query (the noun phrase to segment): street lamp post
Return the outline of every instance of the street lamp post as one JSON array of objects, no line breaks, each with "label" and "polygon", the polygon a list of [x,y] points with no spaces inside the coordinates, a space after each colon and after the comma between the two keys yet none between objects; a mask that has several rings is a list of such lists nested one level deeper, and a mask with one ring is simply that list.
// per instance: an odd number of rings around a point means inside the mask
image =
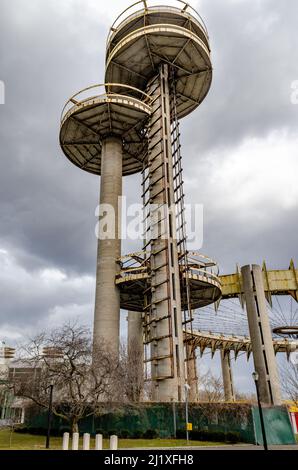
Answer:
[{"label": "street lamp post", "polygon": [[177,430],[176,413],[176,405],[174,400],[172,398],[172,404],[173,420],[173,431],[174,437],[176,440],[177,434]]},{"label": "street lamp post", "polygon": [[48,413],[47,430],[46,445],[46,449],[49,449],[50,447],[50,438],[51,428],[52,414],[53,396],[53,391],[54,385],[52,384],[51,383],[49,387],[50,389],[49,402]]},{"label": "street lamp post", "polygon": [[264,419],[262,407],[260,400],[260,396],[259,392],[258,383],[259,376],[257,372],[253,372],[253,374],[252,375],[255,383],[257,396],[259,413],[260,418],[261,428],[263,440],[264,450],[268,450],[267,440],[266,435]]},{"label": "street lamp post", "polygon": [[189,422],[188,415],[188,395],[190,388],[190,386],[186,383],[184,384],[185,390],[185,408],[186,426],[186,434],[187,444],[189,441],[189,437],[188,420]]}]

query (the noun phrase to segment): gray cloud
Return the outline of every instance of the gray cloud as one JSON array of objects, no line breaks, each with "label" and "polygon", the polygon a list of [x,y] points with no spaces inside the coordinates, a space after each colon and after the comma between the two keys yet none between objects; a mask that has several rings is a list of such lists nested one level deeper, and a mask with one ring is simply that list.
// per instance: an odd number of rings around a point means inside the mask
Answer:
[{"label": "gray cloud", "polygon": [[210,2],[204,0],[200,2],[202,12],[207,22],[213,55],[214,78],[210,93],[195,117],[192,115],[185,126],[185,140],[189,139],[194,126],[196,126],[196,138],[192,143],[192,151],[200,155],[204,150],[224,146],[233,146],[247,136],[263,136],[275,129],[286,127],[296,131],[297,109],[290,103],[290,91],[291,83],[298,75],[298,66],[295,53],[298,46],[298,40],[296,20],[298,13],[298,6],[295,0],[280,2],[273,0],[258,1],[254,2],[229,0],[224,2],[217,0]]}]

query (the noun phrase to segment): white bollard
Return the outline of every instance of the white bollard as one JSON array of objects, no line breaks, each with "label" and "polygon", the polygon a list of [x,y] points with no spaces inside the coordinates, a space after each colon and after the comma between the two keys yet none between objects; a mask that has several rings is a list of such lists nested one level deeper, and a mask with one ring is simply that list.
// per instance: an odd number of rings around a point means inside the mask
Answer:
[{"label": "white bollard", "polygon": [[118,437],[114,435],[113,435],[111,436],[110,437],[110,450],[117,450],[118,448]]},{"label": "white bollard", "polygon": [[79,433],[73,433],[72,440],[72,450],[78,450],[79,446]]},{"label": "white bollard", "polygon": [[86,433],[83,436],[83,450],[85,451],[90,450],[90,434]]},{"label": "white bollard", "polygon": [[65,432],[63,435],[63,441],[62,448],[64,451],[68,451],[69,447],[69,433]]},{"label": "white bollard", "polygon": [[101,434],[97,434],[95,440],[95,450],[103,450],[103,436]]}]

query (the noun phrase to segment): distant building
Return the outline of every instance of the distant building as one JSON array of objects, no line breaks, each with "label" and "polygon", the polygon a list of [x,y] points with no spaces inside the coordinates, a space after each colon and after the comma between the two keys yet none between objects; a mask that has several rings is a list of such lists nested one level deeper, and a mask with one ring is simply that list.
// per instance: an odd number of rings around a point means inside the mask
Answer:
[{"label": "distant building", "polygon": [[11,379],[16,377],[25,379],[26,380],[35,380],[36,370],[29,367],[27,362],[14,360],[15,349],[9,348],[3,345],[0,349],[0,427],[8,425],[12,423],[19,424],[24,423],[25,417],[25,409],[30,405],[30,400],[15,396],[12,390],[5,386]]}]

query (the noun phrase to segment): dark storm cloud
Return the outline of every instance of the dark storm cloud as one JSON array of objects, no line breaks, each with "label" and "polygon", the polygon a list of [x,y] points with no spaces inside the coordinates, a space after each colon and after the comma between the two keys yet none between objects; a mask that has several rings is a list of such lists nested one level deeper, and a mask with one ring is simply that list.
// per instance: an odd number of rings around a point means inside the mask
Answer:
[{"label": "dark storm cloud", "polygon": [[236,262],[241,266],[248,264],[261,264],[265,259],[268,269],[288,269],[292,257],[295,261],[297,266],[298,251],[297,242],[297,206],[295,209],[273,216],[266,226],[253,227],[243,221],[240,223],[232,216],[228,213],[219,217],[208,224],[206,230],[206,243],[205,250],[218,260],[220,267],[222,273],[227,273],[236,272]]},{"label": "dark storm cloud", "polygon": [[1,79],[6,83],[6,104],[0,107],[1,129],[1,185],[0,189],[1,219],[1,229],[0,238],[3,243],[20,247],[35,259],[39,257],[43,262],[82,271],[89,270],[93,252],[95,218],[94,214],[98,191],[98,179],[77,170],[63,157],[58,142],[60,112],[67,98],[76,91],[92,83],[100,83],[100,64],[103,58],[104,45],[101,40],[105,28],[98,19],[87,18],[83,2],[73,2],[73,8],[60,9],[57,1],[47,2],[31,0],[28,10],[22,1],[2,2],[1,21]]},{"label": "dark storm cloud", "polygon": [[[61,317],[69,315],[73,304],[92,318],[94,281],[87,276],[94,276],[96,247],[94,213],[98,198],[98,178],[78,170],[63,156],[58,144],[59,118],[62,107],[71,94],[89,85],[103,81],[105,39],[108,28],[107,5],[102,5],[104,12],[93,10],[94,3],[81,0],[29,0],[1,0],[0,35],[0,79],[6,83],[6,104],[0,106],[1,171],[0,180],[0,249],[7,250],[12,260],[8,271],[3,270],[0,315],[0,326],[34,325],[38,318],[52,318],[52,312],[58,310]],[[275,130],[286,130],[291,135],[296,131],[298,108],[290,103],[291,82],[298,79],[298,37],[297,28],[298,6],[297,1],[201,0],[200,10],[208,26],[213,53],[214,79],[210,93],[200,108],[182,122],[182,139],[187,201],[205,203],[205,239],[203,251],[217,258],[223,270],[233,270],[236,263],[260,262],[265,257],[269,267],[286,267],[291,256],[297,257],[297,200],[287,210],[275,200],[271,201],[267,193],[272,172],[269,165],[263,192],[259,189],[258,213],[255,219],[249,211],[251,206],[249,197],[235,209],[229,197],[225,208],[221,203],[225,198],[226,190],[235,184],[235,175],[230,179],[225,164],[231,154],[241,150],[241,143],[252,138],[264,139]],[[140,197],[140,177],[126,178],[124,188],[130,202]],[[49,289],[43,277],[44,269],[59,269],[54,285]],[[214,178],[215,172],[226,171],[226,185],[218,186],[218,179]],[[125,242],[123,252],[138,249],[137,243]],[[285,177],[277,189],[282,194],[286,189]],[[290,180],[293,167],[286,167],[281,171],[288,172]],[[119,2],[119,12],[126,7],[125,2]],[[65,274],[66,280],[58,280],[60,271]],[[236,199],[241,193],[241,188],[237,187]]]},{"label": "dark storm cloud", "polygon": [[[297,259],[298,204],[297,191],[293,192],[292,209],[285,209],[278,199],[282,199],[290,184],[297,186],[294,181],[297,168],[297,147],[283,147],[279,157],[279,161],[267,158],[267,172],[263,177],[263,182],[257,182],[260,169],[249,157],[244,160],[240,147],[242,142],[251,139],[265,139],[274,131],[286,132],[289,140],[297,137],[298,107],[291,103],[291,83],[298,78],[298,35],[297,31],[298,3],[294,0],[283,2],[271,0],[249,2],[244,1],[201,0],[200,11],[207,23],[212,47],[214,75],[211,91],[199,109],[182,122],[182,137],[186,196],[188,201],[203,203],[205,216],[203,250],[217,259],[222,271],[226,272],[234,269],[236,263],[260,262],[265,258],[269,266],[277,268],[287,268],[291,257]],[[238,177],[231,166],[230,174],[224,166],[231,153],[236,153],[238,148],[243,167],[254,165],[255,174],[251,178],[260,199],[253,204],[247,199],[235,209],[226,195],[234,187],[234,199],[239,199],[248,188],[244,178],[242,189],[237,182]],[[226,184],[219,188],[214,182],[213,174],[225,170]],[[187,181],[196,179],[195,188]],[[275,176],[280,170],[280,180]],[[280,196],[272,197],[273,192]],[[226,199],[226,206],[221,205]],[[292,157],[287,162],[286,157]]]},{"label": "dark storm cloud", "polygon": [[297,130],[297,108],[290,103],[291,84],[298,76],[298,62],[297,58],[298,42],[297,26],[298,10],[298,3],[294,0],[283,2],[276,0],[248,1],[244,0],[212,0],[214,1],[202,0],[200,9],[207,23],[211,43],[214,77],[210,93],[198,111],[185,120],[184,133],[184,141],[190,141],[191,135],[195,128],[196,139],[192,139],[190,150],[199,154],[213,147],[226,146],[233,146],[247,136],[263,136],[274,129],[285,127]]}]

